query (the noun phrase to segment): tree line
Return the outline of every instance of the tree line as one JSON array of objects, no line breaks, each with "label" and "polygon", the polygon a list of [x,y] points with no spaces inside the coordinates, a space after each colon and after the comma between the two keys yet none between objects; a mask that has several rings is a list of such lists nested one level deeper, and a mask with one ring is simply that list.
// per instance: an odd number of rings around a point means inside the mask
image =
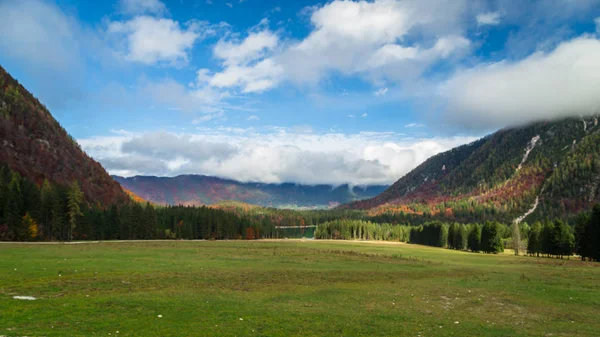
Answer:
[{"label": "tree line", "polygon": [[418,226],[402,225],[394,225],[387,223],[382,224],[361,220],[338,219],[320,224],[315,231],[315,239],[367,240],[397,241],[462,250],[470,250],[476,252],[497,253],[503,251],[505,233],[509,231],[508,227],[497,222],[487,222],[483,225],[473,224],[444,223],[439,221],[433,221]]},{"label": "tree line", "polygon": [[488,221],[482,224],[475,223],[471,224],[447,223],[439,221],[431,221],[417,226],[405,225],[381,224],[363,220],[347,219],[338,219],[320,224],[315,231],[315,239],[368,240],[398,241],[459,250],[468,250],[474,252],[496,253],[503,252],[505,248],[512,248],[517,256],[526,250],[527,255],[544,256],[560,258],[572,256],[576,252],[583,260],[600,261],[600,205],[596,205],[592,212],[579,214],[572,227],[562,220],[537,222],[530,226],[526,223],[520,224],[514,223],[509,226],[495,221]]},{"label": "tree line", "polygon": [[52,184],[45,179],[39,186],[3,165],[0,169],[0,240],[9,241],[29,241],[112,240],[155,239],[254,239],[280,236],[272,217],[258,215],[248,216],[209,207],[189,207],[179,206],[157,207],[148,203],[127,202],[104,207],[100,205],[91,205],[85,201],[79,184],[75,182],[68,186]]}]

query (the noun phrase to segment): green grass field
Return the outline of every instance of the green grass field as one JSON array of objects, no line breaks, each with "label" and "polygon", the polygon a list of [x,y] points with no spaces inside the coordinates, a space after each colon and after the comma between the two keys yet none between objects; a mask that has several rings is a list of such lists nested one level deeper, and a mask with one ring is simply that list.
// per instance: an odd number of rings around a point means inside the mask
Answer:
[{"label": "green grass field", "polygon": [[[0,244],[0,336],[358,336],[600,336],[600,264],[569,260],[476,254],[414,245],[287,240],[278,242],[262,241],[189,242],[133,242],[63,245]],[[37,297],[34,301],[12,299],[16,295]]]}]

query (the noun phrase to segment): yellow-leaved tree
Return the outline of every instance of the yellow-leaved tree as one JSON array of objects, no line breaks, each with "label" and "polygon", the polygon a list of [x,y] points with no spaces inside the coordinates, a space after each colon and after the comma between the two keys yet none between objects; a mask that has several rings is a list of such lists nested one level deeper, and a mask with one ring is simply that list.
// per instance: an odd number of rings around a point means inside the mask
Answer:
[{"label": "yellow-leaved tree", "polygon": [[27,213],[22,217],[22,228],[28,229],[27,230],[28,234],[28,238],[32,240],[36,239],[38,235],[38,225],[35,221],[30,215],[31,214]]}]

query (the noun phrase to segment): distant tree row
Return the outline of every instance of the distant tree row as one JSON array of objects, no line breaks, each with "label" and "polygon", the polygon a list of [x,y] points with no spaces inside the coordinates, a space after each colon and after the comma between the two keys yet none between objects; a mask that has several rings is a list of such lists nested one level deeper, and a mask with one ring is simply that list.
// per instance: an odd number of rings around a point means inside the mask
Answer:
[{"label": "distant tree row", "polygon": [[319,225],[315,231],[315,239],[369,240],[374,240],[407,242],[438,247],[447,247],[453,249],[464,250],[468,249],[477,252],[495,253],[504,251],[503,236],[509,228],[497,222],[487,222],[483,225],[473,224],[468,225],[455,223],[449,224],[436,221],[417,226],[381,224],[360,220],[349,220],[343,219],[326,222]]},{"label": "distant tree row", "polygon": [[502,252],[505,248],[512,248],[517,256],[526,246],[528,255],[556,257],[560,258],[572,256],[575,252],[585,260],[600,261],[600,205],[596,205],[591,214],[583,214],[578,217],[574,228],[560,220],[534,223],[531,227],[525,223],[521,225],[514,223],[510,226],[495,222],[487,222],[483,224],[470,224],[448,223],[433,221],[418,226],[382,224],[361,220],[335,220],[320,224],[315,231],[315,239],[370,240],[397,241],[461,250],[469,250],[475,252],[495,253]]},{"label": "distant tree row", "polygon": [[316,229],[314,235],[315,239],[370,240],[408,242],[411,234],[411,228],[407,226],[400,226],[388,224],[380,224],[362,220],[337,219],[319,224]]}]

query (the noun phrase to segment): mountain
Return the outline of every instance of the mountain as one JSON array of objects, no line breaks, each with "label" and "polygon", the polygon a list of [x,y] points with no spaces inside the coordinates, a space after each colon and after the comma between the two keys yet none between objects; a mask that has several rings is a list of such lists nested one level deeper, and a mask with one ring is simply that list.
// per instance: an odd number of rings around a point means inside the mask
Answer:
[{"label": "mountain", "polygon": [[0,138],[2,142],[0,146],[0,164],[5,165],[25,178],[40,185],[45,179],[54,184],[69,186],[74,180],[78,182],[86,200],[91,203],[105,205],[127,201],[129,198],[118,183],[113,180],[99,163],[92,159],[83,152],[76,141],[65,131],[40,102],[0,66]]},{"label": "mountain", "polygon": [[401,178],[378,196],[341,206],[345,208],[369,210],[369,215],[403,218],[414,218],[422,216],[467,220],[501,219],[507,221],[541,219],[547,217],[565,217],[591,208],[594,203],[600,200],[600,128],[597,117],[537,123],[520,127],[503,129],[472,143],[458,147],[432,157]]},{"label": "mountain", "polygon": [[335,186],[329,185],[317,185],[313,186],[288,183],[279,184],[247,183],[201,175],[182,175],[175,177],[138,176],[127,178],[113,176],[124,188],[147,200],[158,204],[183,205],[209,205],[224,201],[240,201],[246,203],[269,207],[288,208],[302,207],[311,208],[323,208],[375,196],[385,190],[387,186],[350,187],[346,185]]}]

